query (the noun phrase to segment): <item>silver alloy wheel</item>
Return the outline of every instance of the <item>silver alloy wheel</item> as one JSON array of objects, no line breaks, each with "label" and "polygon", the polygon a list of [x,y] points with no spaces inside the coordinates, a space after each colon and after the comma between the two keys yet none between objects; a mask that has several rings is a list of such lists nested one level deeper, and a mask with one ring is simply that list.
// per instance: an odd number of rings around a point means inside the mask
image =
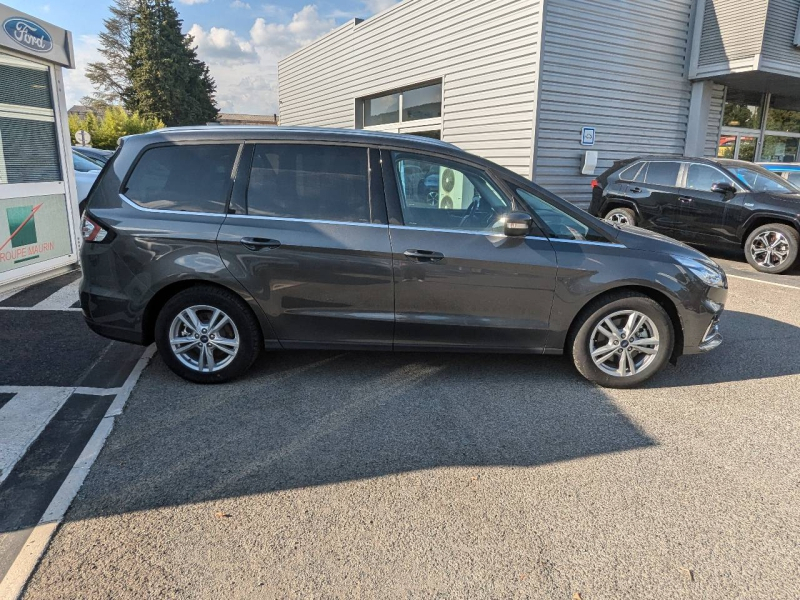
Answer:
[{"label": "silver alloy wheel", "polygon": [[171,349],[180,362],[192,370],[203,373],[214,373],[227,367],[235,358],[239,349],[240,340],[238,330],[230,317],[222,311],[212,306],[199,305],[184,309],[173,319],[169,333],[169,341]]},{"label": "silver alloy wheel", "polygon": [[750,248],[750,252],[754,261],[761,266],[767,268],[774,268],[783,264],[789,256],[790,250],[789,242],[785,235],[779,231],[769,230],[763,232],[752,241]]},{"label": "silver alloy wheel", "polygon": [[626,213],[620,212],[613,212],[613,211],[607,215],[605,219],[606,221],[614,224],[625,225],[632,225],[631,220]]},{"label": "silver alloy wheel", "polygon": [[630,310],[623,310],[605,317],[594,329],[589,339],[590,355],[595,365],[606,374],[617,377],[630,377],[640,373],[651,365],[658,355],[660,346],[659,333],[653,321],[641,312]]}]

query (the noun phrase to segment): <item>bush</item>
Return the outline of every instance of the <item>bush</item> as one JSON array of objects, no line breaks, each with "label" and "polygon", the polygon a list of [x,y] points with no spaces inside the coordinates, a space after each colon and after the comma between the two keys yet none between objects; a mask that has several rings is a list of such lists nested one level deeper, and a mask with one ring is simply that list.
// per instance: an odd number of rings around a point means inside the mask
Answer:
[{"label": "bush", "polygon": [[69,124],[71,140],[75,144],[75,133],[82,129],[87,131],[91,136],[91,146],[95,148],[113,150],[117,147],[118,139],[123,136],[147,132],[165,127],[164,123],[154,118],[142,118],[137,111],[129,115],[121,106],[109,106],[101,117],[96,117],[93,113],[89,113],[85,118],[81,118],[76,115],[69,115]]}]

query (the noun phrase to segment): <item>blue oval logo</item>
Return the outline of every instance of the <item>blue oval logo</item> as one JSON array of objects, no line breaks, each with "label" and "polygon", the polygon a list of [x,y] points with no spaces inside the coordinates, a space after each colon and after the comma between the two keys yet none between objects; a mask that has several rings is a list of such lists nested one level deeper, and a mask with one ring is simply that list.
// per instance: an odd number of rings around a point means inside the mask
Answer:
[{"label": "blue oval logo", "polygon": [[49,52],[53,46],[52,38],[45,28],[37,23],[27,19],[17,17],[7,19],[3,24],[3,28],[8,36],[12,38],[17,44],[23,47],[36,52]]}]

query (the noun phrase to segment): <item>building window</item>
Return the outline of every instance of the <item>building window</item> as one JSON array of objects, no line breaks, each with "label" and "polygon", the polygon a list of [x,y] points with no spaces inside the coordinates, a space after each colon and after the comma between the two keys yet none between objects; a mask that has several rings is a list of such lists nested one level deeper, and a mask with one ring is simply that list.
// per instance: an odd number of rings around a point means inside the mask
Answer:
[{"label": "building window", "polygon": [[717,156],[721,158],[730,158],[753,162],[796,162],[800,153],[800,102],[789,97],[767,93],[749,92],[728,88],[723,123]]},{"label": "building window", "polygon": [[363,99],[363,127],[370,127],[400,124],[429,119],[442,118],[442,82],[432,84],[413,87],[390,93]]},{"label": "building window", "polygon": [[402,121],[409,121],[441,117],[442,91],[442,86],[439,82],[438,84],[414,89],[403,92],[403,106]]},{"label": "building window", "polygon": [[57,135],[49,69],[33,62],[0,54],[0,81],[14,81],[14,85],[0,86],[0,184],[54,182],[63,180],[58,151]]},{"label": "building window", "polygon": [[395,93],[364,100],[364,126],[371,126],[387,124],[399,122],[400,114],[400,93]]},{"label": "building window", "polygon": [[762,94],[729,89],[726,101],[723,119],[723,126],[750,129],[760,129],[762,116],[763,98]]}]

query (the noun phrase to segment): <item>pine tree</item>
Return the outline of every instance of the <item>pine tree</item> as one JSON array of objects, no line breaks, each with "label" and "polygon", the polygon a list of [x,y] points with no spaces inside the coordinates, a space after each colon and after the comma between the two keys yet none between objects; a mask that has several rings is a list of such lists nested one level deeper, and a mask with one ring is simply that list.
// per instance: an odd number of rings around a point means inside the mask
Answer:
[{"label": "pine tree", "polygon": [[87,66],[87,77],[97,90],[93,95],[82,100],[82,103],[95,109],[100,109],[112,104],[124,104],[130,92],[130,47],[137,0],[116,0],[110,8],[111,17],[104,20],[105,31],[100,34],[100,52],[104,60],[91,63]]},{"label": "pine tree", "polygon": [[199,60],[193,47],[193,38],[181,32],[182,22],[170,0],[137,0],[129,63],[132,89],[129,102],[126,106],[144,116],[159,119],[169,126],[199,124],[215,120],[219,114],[214,102],[215,84],[205,63]]}]

